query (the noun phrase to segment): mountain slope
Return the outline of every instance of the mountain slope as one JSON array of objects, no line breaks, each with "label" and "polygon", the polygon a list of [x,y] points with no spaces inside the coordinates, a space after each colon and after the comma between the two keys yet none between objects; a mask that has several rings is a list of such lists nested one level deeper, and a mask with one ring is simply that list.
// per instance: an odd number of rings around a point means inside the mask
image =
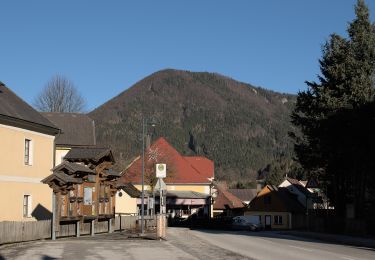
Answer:
[{"label": "mountain slope", "polygon": [[142,115],[156,118],[159,123],[157,127],[152,130],[154,140],[159,136],[163,136],[182,153],[188,155],[201,154],[215,161],[215,175],[221,179],[246,181],[254,179],[257,171],[264,167],[276,157],[283,156],[290,157],[292,146],[287,134],[292,128],[289,117],[292,108],[295,102],[295,96],[278,93],[238,82],[232,79],[213,73],[203,73],[173,70],[164,70],[152,74],[88,114],[96,121],[98,143],[111,146],[121,168],[130,160],[141,153]]}]

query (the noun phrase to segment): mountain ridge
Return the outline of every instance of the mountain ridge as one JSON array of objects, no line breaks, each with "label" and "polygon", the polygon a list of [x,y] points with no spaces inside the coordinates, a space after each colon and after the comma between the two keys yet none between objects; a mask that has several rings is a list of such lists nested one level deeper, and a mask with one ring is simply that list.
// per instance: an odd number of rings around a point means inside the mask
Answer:
[{"label": "mountain ridge", "polygon": [[153,138],[163,136],[183,154],[190,155],[203,155],[215,161],[216,175],[219,179],[250,181],[254,180],[257,171],[276,158],[282,156],[290,158],[292,154],[292,144],[286,134],[293,129],[289,117],[295,102],[295,96],[291,94],[280,93],[237,81],[231,78],[216,73],[202,72],[194,72],[170,69],[166,69],[151,74],[89,113],[96,123],[98,143],[109,146],[113,149],[118,160],[119,169],[123,169],[128,161],[141,152],[142,115],[155,118],[161,123],[153,131]]}]

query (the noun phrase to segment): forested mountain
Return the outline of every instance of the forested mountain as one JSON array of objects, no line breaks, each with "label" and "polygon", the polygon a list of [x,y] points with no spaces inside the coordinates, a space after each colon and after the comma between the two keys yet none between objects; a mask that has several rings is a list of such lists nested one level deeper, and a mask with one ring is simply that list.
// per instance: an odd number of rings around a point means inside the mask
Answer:
[{"label": "forested mountain", "polygon": [[124,167],[133,158],[141,153],[142,116],[153,117],[160,123],[154,128],[148,127],[154,141],[159,136],[163,136],[184,155],[203,155],[215,161],[215,177],[235,182],[239,181],[244,183],[255,179],[257,171],[263,168],[268,164],[283,158],[290,158],[294,147],[287,133],[293,129],[290,120],[290,114],[295,104],[295,96],[287,94],[282,94],[236,81],[227,77],[214,73],[181,71],[169,69],[157,72],[145,78],[88,114],[96,121],[97,140],[99,144],[108,145],[113,149],[120,169]]}]

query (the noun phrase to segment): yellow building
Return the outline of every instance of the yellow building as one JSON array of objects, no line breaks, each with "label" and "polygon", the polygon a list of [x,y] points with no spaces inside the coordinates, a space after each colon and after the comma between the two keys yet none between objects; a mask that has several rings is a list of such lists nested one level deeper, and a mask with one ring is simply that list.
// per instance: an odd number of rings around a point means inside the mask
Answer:
[{"label": "yellow building", "polygon": [[54,142],[55,136],[60,130],[0,82],[0,189],[0,221],[24,221],[50,218],[52,205],[52,193],[49,187],[39,182],[52,173],[50,172],[54,165]]},{"label": "yellow building", "polygon": [[246,216],[258,216],[261,224],[266,229],[286,229],[299,228],[303,223],[303,218],[306,210],[303,205],[299,202],[297,198],[284,187],[278,187],[271,185],[266,185],[250,203],[244,214]]},{"label": "yellow building", "polygon": [[141,194],[140,189],[138,189],[133,185],[129,183],[125,183],[127,184],[123,184],[119,185],[120,189],[116,194],[116,203],[115,207],[116,213],[119,213],[127,215],[138,215],[137,198],[141,198]]},{"label": "yellow building", "polygon": [[56,136],[55,141],[56,150],[55,157],[55,165],[59,165],[63,160],[65,155],[74,147],[78,148],[83,147],[95,147],[96,143],[95,130],[95,123],[93,119],[84,114],[78,113],[45,112],[40,113],[45,117],[62,131]]}]

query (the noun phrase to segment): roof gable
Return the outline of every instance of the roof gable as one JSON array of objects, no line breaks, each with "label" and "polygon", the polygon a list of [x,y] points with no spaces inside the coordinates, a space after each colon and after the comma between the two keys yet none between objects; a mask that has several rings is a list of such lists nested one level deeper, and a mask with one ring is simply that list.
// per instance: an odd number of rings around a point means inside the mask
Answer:
[{"label": "roof gable", "polygon": [[56,145],[69,147],[74,146],[92,146],[96,145],[95,130],[95,125],[94,120],[89,117],[85,114],[75,113],[63,113],[43,112],[45,113],[40,113],[55,125],[61,129],[61,133],[55,138]]},{"label": "roof gable", "polygon": [[[301,182],[295,179],[287,177],[279,186],[280,187],[291,187],[295,188],[297,192],[298,192],[304,196],[308,196],[310,193],[307,188],[303,186]],[[288,184],[289,182],[289,186]]]},{"label": "roof gable", "polygon": [[304,213],[305,209],[299,202],[296,196],[290,193],[287,188],[283,187],[278,187],[271,185],[266,185],[250,203],[248,209],[251,211],[258,211],[283,212],[300,213]]}]

